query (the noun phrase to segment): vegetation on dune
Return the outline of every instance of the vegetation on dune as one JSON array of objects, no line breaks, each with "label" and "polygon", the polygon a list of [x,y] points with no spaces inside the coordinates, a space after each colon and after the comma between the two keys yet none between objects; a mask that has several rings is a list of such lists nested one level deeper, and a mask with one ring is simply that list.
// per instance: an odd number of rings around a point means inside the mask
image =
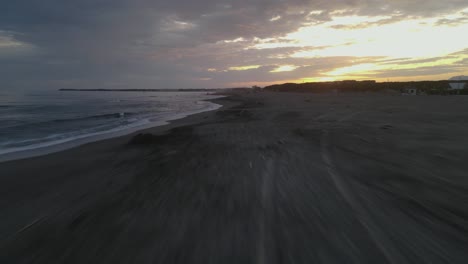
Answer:
[{"label": "vegetation on dune", "polygon": [[351,80],[347,81],[322,82],[300,83],[289,83],[272,85],[264,87],[264,90],[268,91],[289,92],[310,92],[315,93],[346,92],[378,92],[391,91],[402,92],[406,89],[411,88],[416,89],[420,92],[428,94],[468,94],[468,89],[458,90],[455,91],[450,89],[450,83],[455,82],[446,80],[440,81],[426,81],[404,82],[386,82],[378,83],[372,80],[366,81],[358,81]]}]

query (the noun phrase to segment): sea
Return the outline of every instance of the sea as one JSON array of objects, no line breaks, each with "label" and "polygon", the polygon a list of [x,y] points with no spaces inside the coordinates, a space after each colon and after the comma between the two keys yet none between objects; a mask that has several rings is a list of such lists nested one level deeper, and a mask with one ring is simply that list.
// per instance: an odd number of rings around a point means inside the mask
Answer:
[{"label": "sea", "polygon": [[[217,109],[221,106],[205,100],[220,97],[202,92],[127,92],[51,91],[43,91],[41,92],[0,92],[0,158],[16,153],[31,153],[39,149],[54,149],[58,150],[101,139],[124,135],[149,127],[165,125],[171,120],[182,118],[189,115]],[[67,147],[56,148],[60,145]]]}]

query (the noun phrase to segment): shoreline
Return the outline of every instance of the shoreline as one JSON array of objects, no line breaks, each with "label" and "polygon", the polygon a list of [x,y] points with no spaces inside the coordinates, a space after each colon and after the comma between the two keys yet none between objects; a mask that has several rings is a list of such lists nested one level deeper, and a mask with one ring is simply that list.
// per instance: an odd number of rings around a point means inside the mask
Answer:
[{"label": "shoreline", "polygon": [[83,135],[83,137],[71,139],[58,143],[52,143],[49,145],[41,146],[36,148],[20,150],[0,154],[0,164],[6,162],[31,158],[38,157],[69,150],[71,149],[98,142],[111,139],[135,135],[141,132],[157,128],[168,126],[179,120],[192,117],[192,116],[208,112],[216,111],[225,107],[221,104],[215,102],[218,100],[228,96],[220,92],[219,97],[211,99],[201,100],[213,103],[213,109],[204,110],[201,112],[197,112],[186,114],[177,114],[165,120],[156,121],[149,124],[137,127],[119,130],[112,132],[104,132],[93,135]]},{"label": "shoreline", "polygon": [[331,96],[265,92],[261,93],[244,93],[219,99],[224,108],[177,120],[168,125],[140,131],[132,135],[95,142],[54,154],[0,163],[0,263],[6,263],[197,263],[300,263],[381,263],[465,263],[468,256],[465,246],[468,242],[468,187],[467,172],[468,97],[403,97],[376,95]]}]

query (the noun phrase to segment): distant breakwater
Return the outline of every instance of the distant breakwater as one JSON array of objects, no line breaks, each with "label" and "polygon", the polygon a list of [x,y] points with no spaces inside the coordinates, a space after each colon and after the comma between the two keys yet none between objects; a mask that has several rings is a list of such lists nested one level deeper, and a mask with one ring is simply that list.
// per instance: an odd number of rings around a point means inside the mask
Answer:
[{"label": "distant breakwater", "polygon": [[72,92],[76,91],[95,92],[210,92],[219,90],[217,89],[206,89],[202,88],[198,89],[67,89],[63,88],[65,89],[59,89],[59,91],[70,91]]}]

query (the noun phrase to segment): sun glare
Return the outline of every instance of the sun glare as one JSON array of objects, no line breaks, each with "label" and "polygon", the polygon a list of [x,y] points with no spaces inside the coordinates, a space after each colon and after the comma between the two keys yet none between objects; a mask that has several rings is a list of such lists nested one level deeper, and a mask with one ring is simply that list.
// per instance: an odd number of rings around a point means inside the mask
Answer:
[{"label": "sun glare", "polygon": [[[288,54],[289,58],[298,59],[334,57],[351,57],[374,58],[373,62],[338,68],[325,74],[334,77],[359,76],[359,73],[368,73],[390,69],[412,69],[422,67],[429,67],[445,65],[450,65],[468,57],[462,54],[455,56],[451,54],[468,48],[468,42],[464,36],[468,30],[468,22],[465,18],[468,8],[456,13],[438,17],[413,19],[391,22],[392,16],[378,16],[374,17],[362,16],[335,16],[331,21],[316,25],[305,26],[285,36],[282,41],[275,42],[262,40],[257,41],[255,45],[249,48],[260,49],[285,48],[300,48],[300,50]],[[379,58],[385,60],[409,58],[408,62],[401,65],[397,63],[379,63]],[[289,65],[280,67],[270,72],[290,71],[296,69]],[[426,62],[422,60],[432,58]]]},{"label": "sun glare", "polygon": [[297,82],[328,82],[335,81],[337,80],[333,77],[305,77],[307,78],[302,78]]},{"label": "sun glare", "polygon": [[[383,56],[396,58],[411,57],[434,57],[446,55],[466,48],[468,42],[463,39],[463,32],[468,32],[468,24],[453,26],[425,26],[423,22],[430,22],[419,20],[411,20],[380,26],[372,26],[364,28],[354,28],[350,29],[342,28],[333,28],[322,26],[318,28],[314,27],[302,28],[299,31],[288,36],[303,46],[312,48],[312,50],[305,50],[293,54],[292,57],[316,57],[339,56],[356,56],[360,57],[379,56]],[[313,49],[313,48],[326,46],[321,49]],[[436,21],[430,21],[432,24]]]},{"label": "sun glare", "polygon": [[347,76],[352,74],[367,71],[365,72],[371,71],[376,69],[376,65],[371,63],[367,63],[365,64],[359,64],[347,67],[338,68],[332,71],[328,72],[327,71],[327,75],[332,76]]}]

